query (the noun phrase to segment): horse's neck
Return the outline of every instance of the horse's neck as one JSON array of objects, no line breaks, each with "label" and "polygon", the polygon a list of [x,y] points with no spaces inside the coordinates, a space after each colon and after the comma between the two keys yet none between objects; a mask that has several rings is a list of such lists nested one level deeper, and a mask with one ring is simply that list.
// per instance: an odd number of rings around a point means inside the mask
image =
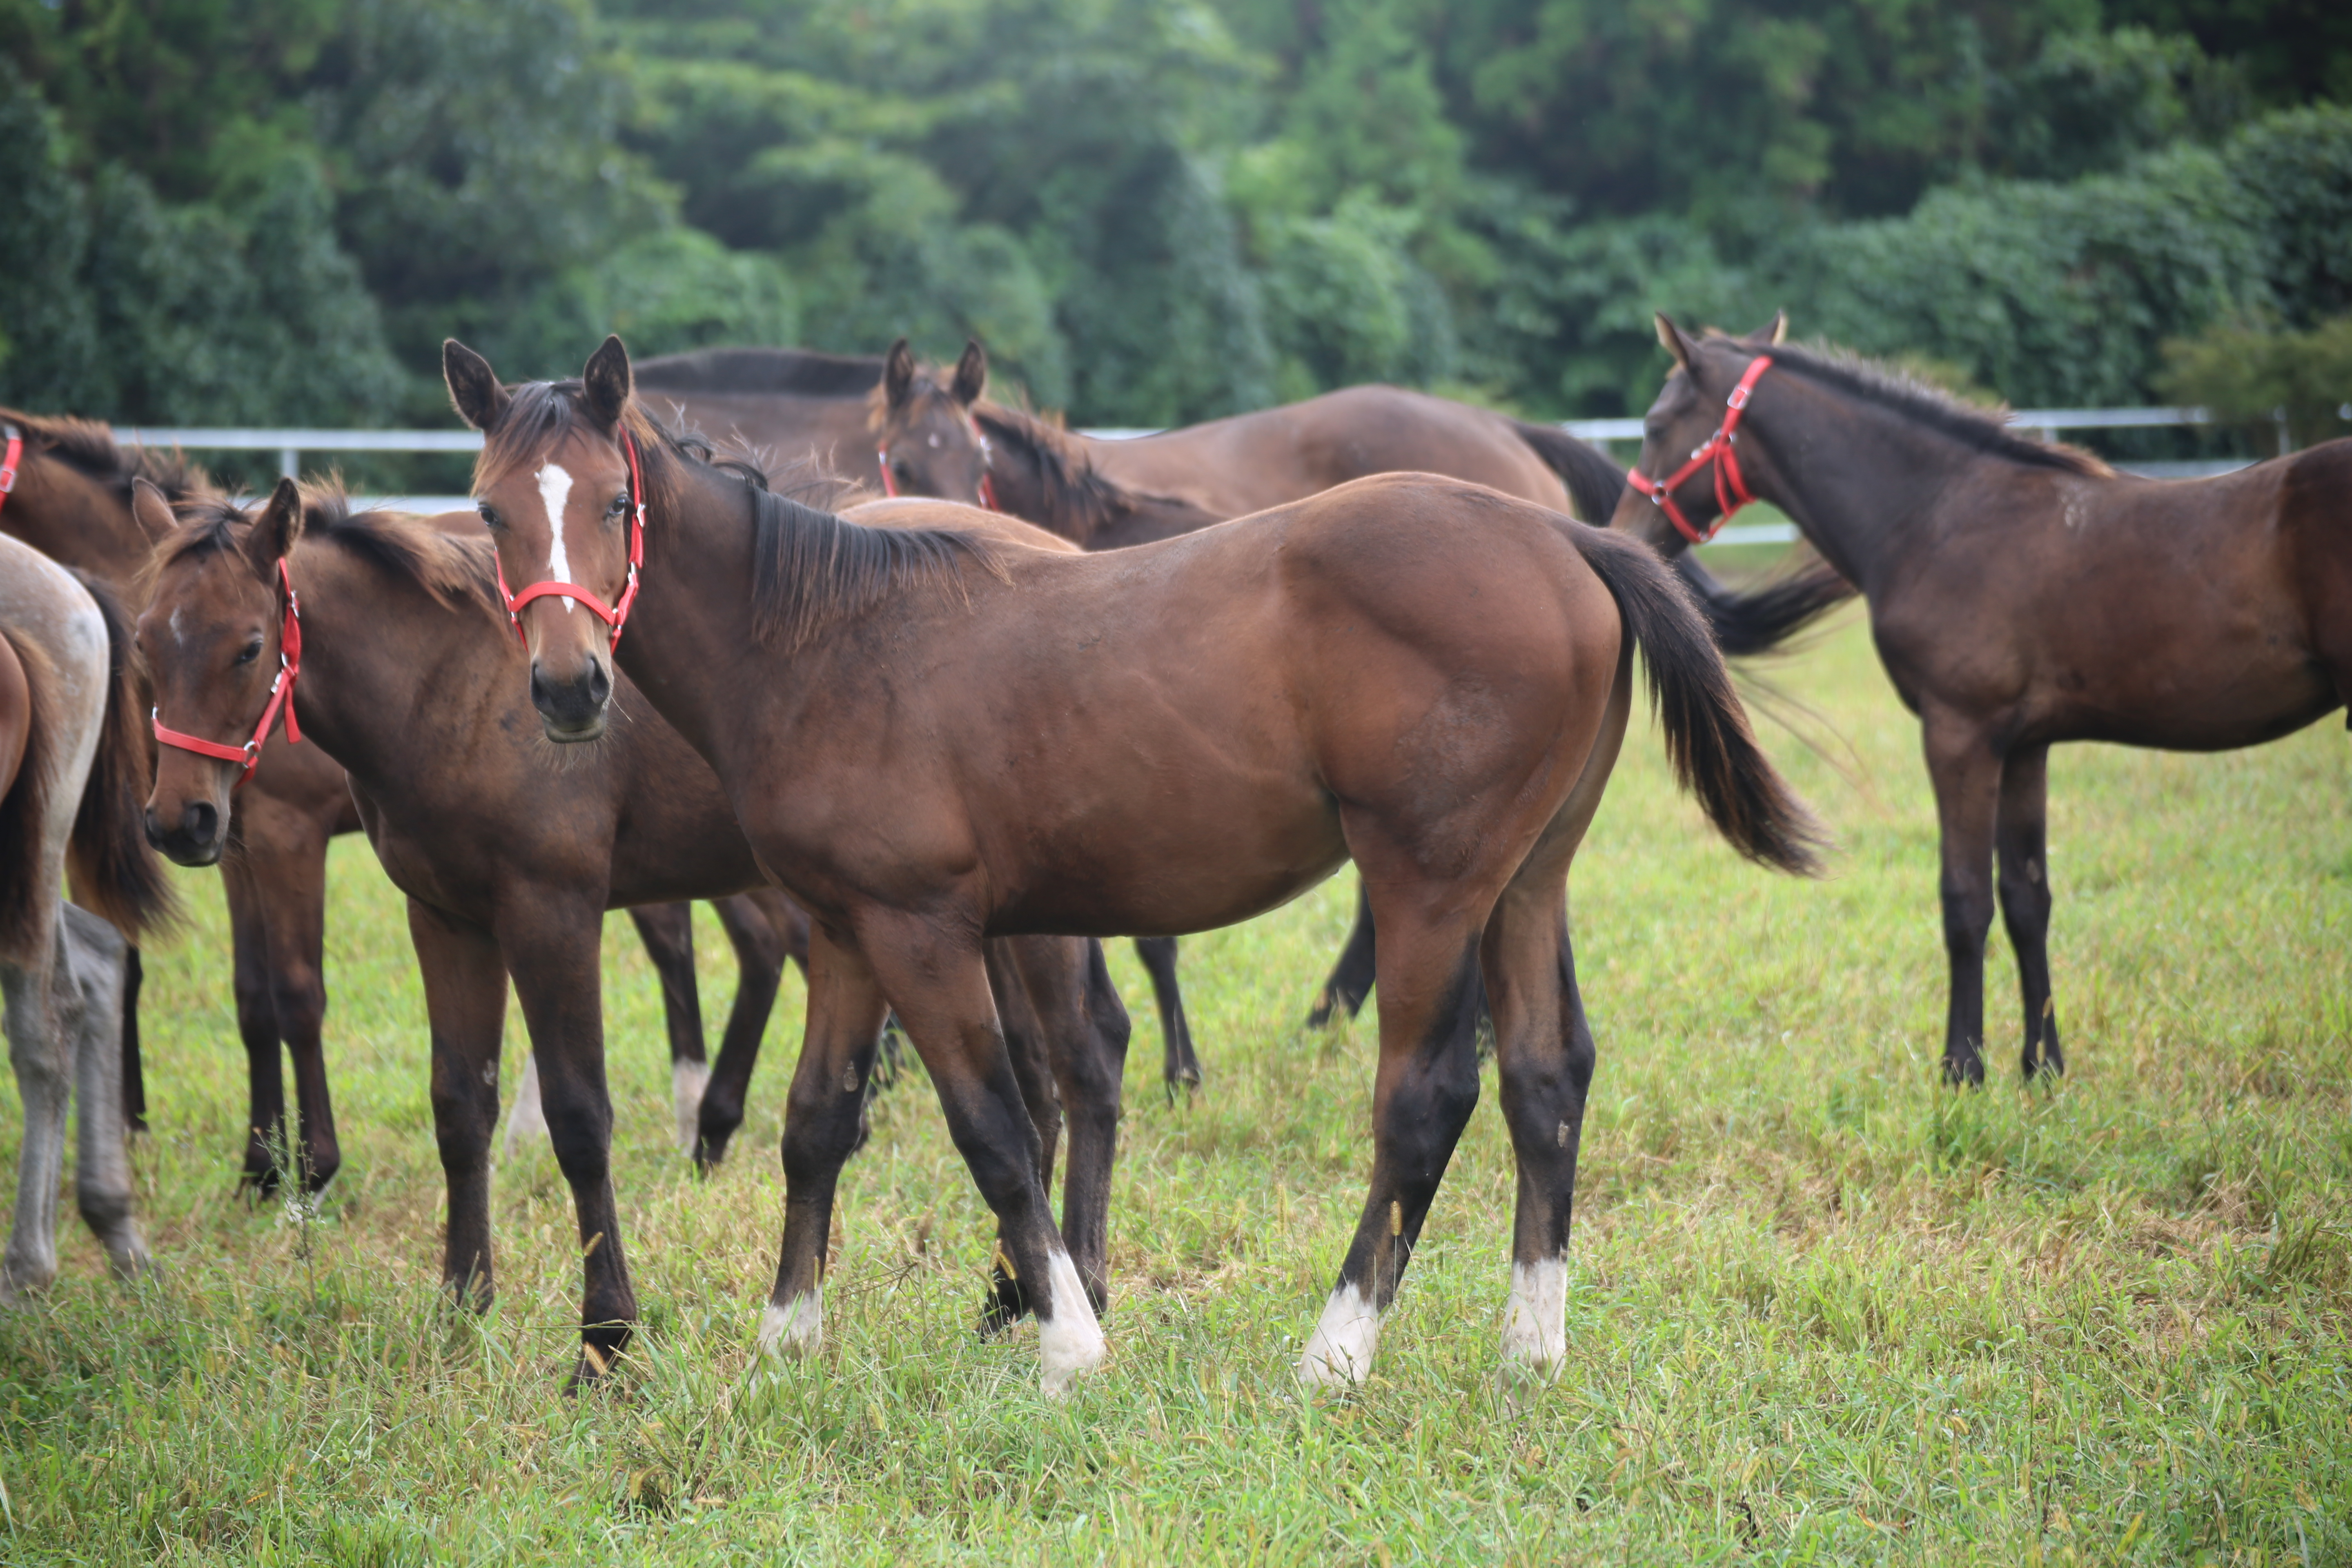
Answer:
[{"label": "horse's neck", "polygon": [[0,526],[55,560],[90,573],[121,590],[128,587],[152,546],[124,501],[104,483],[51,458],[26,466],[26,483],[0,515]]},{"label": "horse's neck", "polygon": [[1810,386],[1807,406],[1760,417],[1751,409],[1742,433],[1766,448],[1776,474],[1772,481],[1753,488],[1788,514],[1806,539],[1850,582],[1871,594],[1907,540],[1928,523],[1962,470],[1987,458],[1985,454],[1891,410]]},{"label": "horse's neck", "polygon": [[761,696],[733,678],[745,658],[757,649],[751,599],[753,528],[749,490],[737,479],[716,472],[688,469],[677,478],[675,497],[647,517],[645,565],[626,630],[615,648],[615,658],[645,696],[695,749],[709,758],[712,745],[740,729],[744,713],[757,706]]},{"label": "horse's neck", "polygon": [[[436,692],[453,704],[472,706],[520,676],[502,667],[486,681],[481,670],[486,643],[498,633],[487,615],[478,627],[454,624],[470,612],[451,611],[408,582],[388,587],[381,573],[352,559],[338,546],[311,542],[299,546],[289,561],[289,574],[299,602],[303,658],[294,699],[299,726],[329,756],[381,795],[394,782],[453,764],[452,752],[410,731],[403,717],[433,705]],[[453,722],[452,733],[467,732],[472,726]]]}]

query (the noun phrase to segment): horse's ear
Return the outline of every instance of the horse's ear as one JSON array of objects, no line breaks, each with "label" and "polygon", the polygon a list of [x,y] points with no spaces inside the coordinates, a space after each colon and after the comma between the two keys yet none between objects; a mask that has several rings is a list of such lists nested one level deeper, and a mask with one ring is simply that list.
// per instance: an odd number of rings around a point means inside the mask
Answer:
[{"label": "horse's ear", "polygon": [[134,521],[151,540],[160,540],[173,531],[176,524],[176,519],[163,493],[152,482],[142,478],[133,480],[131,506]]},{"label": "horse's ear", "polygon": [[296,480],[289,477],[281,477],[268,500],[251,536],[251,548],[261,564],[268,566],[289,555],[303,531],[304,509],[301,494]]},{"label": "horse's ear", "polygon": [[1659,343],[1668,352],[1685,373],[1689,371],[1695,346],[1687,336],[1662,311],[1653,313]]},{"label": "horse's ear", "polygon": [[907,403],[916,374],[916,364],[907,339],[902,337],[893,342],[886,355],[883,381],[887,406],[893,411],[902,408]]},{"label": "horse's ear", "polygon": [[953,398],[959,405],[968,408],[978,400],[984,391],[987,378],[987,360],[984,351],[976,340],[969,340],[956,366],[951,389]]},{"label": "horse's ear", "polygon": [[1744,335],[1739,341],[1747,346],[1761,349],[1777,346],[1785,342],[1788,331],[1787,314],[1784,310],[1777,312],[1771,321],[1765,326]]},{"label": "horse's ear", "polygon": [[453,338],[446,340],[443,346],[444,377],[455,409],[472,428],[486,432],[494,426],[506,410],[509,398],[486,358]]},{"label": "horse's ear", "polygon": [[617,335],[610,335],[587,362],[583,377],[588,411],[605,428],[617,428],[633,393],[633,372],[625,345]]}]

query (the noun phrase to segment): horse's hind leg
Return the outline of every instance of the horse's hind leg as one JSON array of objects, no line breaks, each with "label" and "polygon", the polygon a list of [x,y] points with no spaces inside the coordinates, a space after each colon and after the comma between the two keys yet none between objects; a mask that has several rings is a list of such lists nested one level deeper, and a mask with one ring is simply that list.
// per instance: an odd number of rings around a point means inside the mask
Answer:
[{"label": "horse's hind leg", "polygon": [[1178,944],[1176,937],[1133,938],[1134,950],[1149,974],[1161,1026],[1163,1047],[1163,1081],[1171,1102],[1178,1086],[1198,1088],[1203,1077],[1192,1037],[1178,976]]},{"label": "horse's hind leg", "polygon": [[499,1060],[507,997],[507,977],[499,950],[490,933],[410,899],[407,908],[409,928],[422,978],[430,1030],[430,1096],[448,1202],[443,1288],[461,1305],[486,1310],[496,1294],[490,1218],[491,1140],[498,1115]]},{"label": "horse's hind leg", "polygon": [[134,1278],[148,1268],[149,1257],[131,1214],[132,1188],[121,1109],[122,1080],[121,1051],[126,944],[112,926],[82,910],[68,904],[60,931],[68,979],[79,1003],[74,1033],[78,1104],[77,1200],[81,1217],[104,1247],[114,1272],[121,1278]]},{"label": "horse's hind leg", "polygon": [[[1063,1118],[1047,1042],[1047,1026],[1028,987],[1033,971],[1043,986],[1050,987],[1053,978],[1051,962],[1038,962],[1038,952],[1051,938],[1004,938],[983,943],[983,959],[1004,1045],[1035,1138],[1031,1152],[1042,1192],[1050,1194]],[[1000,1244],[992,1262],[991,1291],[983,1308],[981,1333],[992,1336],[1031,1309],[1018,1276],[1009,1270],[1006,1249]]]},{"label": "horse's hind leg", "polygon": [[2023,1006],[2022,1071],[2029,1079],[2042,1068],[2060,1073],[2064,1066],[2054,1014],[2047,950],[2047,935],[2053,900],[2046,858],[2046,746],[2013,751],[2004,763],[1998,809],[1997,847],[1999,895],[2004,923],[2017,959]]},{"label": "horse's hind leg", "polygon": [[134,945],[126,949],[121,1004],[121,1070],[123,1121],[128,1131],[146,1131],[147,1126],[142,1059],[139,1029],[139,998],[143,986],[143,966],[140,949]]},{"label": "horse's hind leg", "polygon": [[55,963],[45,963],[37,970],[0,963],[0,999],[5,999],[5,1022],[24,1116],[14,1217],[5,1254],[0,1257],[0,1300],[13,1300],[19,1292],[45,1289],[57,1275],[55,1237],[66,1121],[71,1085],[69,1049],[58,1015],[68,1005],[54,986]]},{"label": "horse's hind leg", "polygon": [[1335,1011],[1343,1010],[1348,1017],[1355,1016],[1375,984],[1376,928],[1369,894],[1360,880],[1356,917],[1344,947],[1307,1019],[1308,1027],[1322,1028],[1329,1024]]},{"label": "horse's hind leg", "polygon": [[1381,1055],[1372,1107],[1374,1157],[1370,1190],[1356,1236],[1297,1370],[1302,1382],[1328,1385],[1360,1384],[1368,1374],[1378,1337],[1380,1318],[1392,1300],[1433,1196],[1479,1092],[1474,1010],[1465,1005],[1476,983],[1476,941],[1489,904],[1458,884],[1391,890],[1378,896]]},{"label": "horse's hind leg", "polygon": [[[1121,1086],[1131,1024],[1110,977],[1099,941],[1074,938],[1021,938],[1016,960],[1045,1037],[1046,1053],[1063,1111],[1068,1119],[1068,1149],[1064,1183],[1062,1233],[1081,1281],[1097,1315],[1108,1306],[1108,1210],[1120,1113]],[[1050,1152],[1045,1170],[1050,1193]]]},{"label": "horse's hind leg", "polygon": [[809,939],[809,919],[787,897],[772,888],[717,901],[713,906],[733,945],[739,963],[739,980],[716,1063],[702,1091],[697,1114],[694,1154],[698,1168],[706,1172],[721,1161],[744,1116],[749,1086],[788,959],[799,962],[805,973]]},{"label": "horse's hind leg", "polygon": [[694,1153],[702,1094],[709,1077],[694,963],[690,903],[675,902],[633,907],[628,911],[658,976],[662,994],[672,1069],[673,1107],[677,1143],[682,1153]]}]

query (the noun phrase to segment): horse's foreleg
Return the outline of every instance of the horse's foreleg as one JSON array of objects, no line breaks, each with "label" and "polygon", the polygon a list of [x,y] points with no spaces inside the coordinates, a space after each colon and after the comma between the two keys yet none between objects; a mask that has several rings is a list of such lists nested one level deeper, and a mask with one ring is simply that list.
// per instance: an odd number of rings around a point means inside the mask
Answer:
[{"label": "horse's foreleg", "polygon": [[[1360,1384],[1369,1373],[1382,1314],[1393,1299],[1435,1191],[1478,1096],[1475,1013],[1469,995],[1477,985],[1477,938],[1487,907],[1465,908],[1463,889],[1391,892],[1380,906],[1379,946],[1381,1057],[1373,1103],[1374,1159],[1367,1202],[1339,1276],[1297,1369],[1303,1382],[1323,1385]],[[1452,907],[1429,907],[1441,895]]]},{"label": "horse's foreleg", "polygon": [[673,1109],[680,1153],[693,1154],[703,1089],[709,1077],[694,963],[690,903],[675,902],[632,907],[628,911],[658,976],[662,992],[672,1071]]},{"label": "horse's foreleg", "polygon": [[859,925],[861,944],[938,1089],[949,1130],[999,1225],[999,1252],[1039,1323],[1044,1391],[1050,1396],[1066,1393],[1075,1379],[1100,1363],[1106,1352],[1097,1320],[1075,1266],[1051,1215],[1033,1152],[1036,1134],[998,1022],[981,955],[967,937],[915,917],[877,915]]},{"label": "horse's foreleg", "polygon": [[1090,939],[1032,939],[1042,945],[1023,962],[1030,993],[1046,1031],[1048,1055],[1068,1123],[1068,1150],[1064,1184],[1062,1234],[1097,1313],[1108,1309],[1108,1211],[1117,1146],[1124,1066],[1131,1032],[1130,1020],[1110,976],[1100,942]]},{"label": "horse's foreleg", "polygon": [[[1048,1027],[1027,984],[1032,971],[1049,991],[1054,980],[1050,937],[989,940],[983,946],[983,958],[1005,1047],[1034,1135],[1030,1152],[1042,1192],[1050,1194],[1063,1119],[1047,1040]],[[992,1287],[982,1312],[981,1333],[992,1335],[1030,1310],[1020,1280],[1009,1271],[1002,1237],[992,1268]]]},{"label": "horse's foreleg", "polygon": [[0,1301],[12,1300],[21,1291],[46,1289],[57,1273],[55,1234],[71,1079],[70,1051],[61,1015],[79,1006],[57,992],[54,962],[35,970],[0,963],[0,1005],[5,1005],[5,1025],[25,1121],[12,1227],[0,1265]]},{"label": "horse's foreleg", "polygon": [[1355,921],[1345,944],[1307,1020],[1308,1027],[1327,1027],[1337,1010],[1353,1018],[1374,986],[1376,976],[1376,930],[1370,897],[1360,878],[1359,897]]},{"label": "horse's foreleg", "polygon": [[2011,752],[2003,767],[1998,807],[1997,843],[1999,896],[2004,924],[2017,959],[2023,1006],[2022,1071],[2029,1079],[2041,1068],[2063,1073],[2063,1060],[2054,1013],[2047,951],[2047,937],[2053,898],[2046,858],[2047,748],[2039,746]]},{"label": "horse's foreleg", "polygon": [[268,931],[261,897],[243,854],[232,852],[220,865],[231,930],[234,994],[240,1038],[247,1058],[249,1089],[247,1143],[239,1183],[267,1195],[274,1194],[283,1175],[278,1158],[285,1150],[283,1056],[270,982]]},{"label": "horse's foreleg", "polygon": [[508,981],[498,944],[488,931],[409,900],[408,923],[422,978],[430,1031],[430,1092],[448,1206],[443,1287],[461,1304],[486,1310],[496,1294],[490,1216],[491,1142],[499,1110],[499,1063]]},{"label": "horse's foreleg", "polygon": [[142,1059],[139,1029],[139,1002],[143,984],[143,966],[140,949],[134,945],[126,949],[121,995],[121,1079],[123,1121],[128,1131],[146,1131],[147,1125]]},{"label": "horse's foreleg", "polygon": [[858,1142],[866,1091],[887,1006],[878,981],[860,952],[831,939],[820,928],[812,933],[809,960],[809,995],[803,1043],[789,1094],[780,1154],[786,1181],[785,1217],[775,1283],[759,1329],[759,1346],[766,1353],[784,1355],[810,1354],[822,1344],[824,1278],[838,1173]]},{"label": "horse's foreleg", "polygon": [[698,1169],[706,1171],[721,1161],[744,1116],[749,1085],[780,987],[782,970],[787,959],[797,959],[805,970],[808,950],[807,917],[781,892],[767,889],[715,901],[713,907],[730,938],[738,959],[739,979],[716,1064],[702,1089],[695,1113],[693,1151]]},{"label": "horse's foreleg", "polygon": [[1978,723],[1929,714],[1926,726],[1926,756],[1937,801],[1941,842],[1941,898],[1950,985],[1943,1071],[1948,1082],[1976,1084],[1983,1082],[1982,1041],[1984,947],[1993,911],[1992,847],[2002,761]]},{"label": "horse's foreleg", "polygon": [[294,1152],[305,1188],[314,1193],[323,1190],[340,1168],[340,1154],[321,1038],[327,996],[322,971],[329,824],[277,805],[272,810],[247,810],[241,818],[247,847],[244,856],[265,909],[268,980],[275,1026],[292,1061],[299,1125]]},{"label": "horse's foreleg", "polygon": [[612,1110],[606,1083],[599,969],[602,910],[566,889],[535,887],[517,889],[501,910],[496,934],[531,1038],[550,1141],[574,1201],[583,1264],[582,1356],[572,1382],[598,1378],[625,1347],[638,1316],[623,1246],[610,1171]]},{"label": "horse's foreleg", "polygon": [[112,925],[68,904],[59,931],[68,974],[61,979],[79,998],[79,1020],[74,1031],[77,1111],[76,1195],[80,1215],[103,1246],[117,1277],[131,1279],[146,1270],[150,1258],[132,1216],[132,1187],[122,1115],[121,1044],[126,945]]},{"label": "horse's foreleg", "polygon": [[1133,939],[1134,948],[1150,978],[1161,1029],[1163,1047],[1163,1082],[1172,1102],[1177,1087],[1199,1087],[1203,1074],[1194,1048],[1179,980],[1177,938],[1170,937]]}]

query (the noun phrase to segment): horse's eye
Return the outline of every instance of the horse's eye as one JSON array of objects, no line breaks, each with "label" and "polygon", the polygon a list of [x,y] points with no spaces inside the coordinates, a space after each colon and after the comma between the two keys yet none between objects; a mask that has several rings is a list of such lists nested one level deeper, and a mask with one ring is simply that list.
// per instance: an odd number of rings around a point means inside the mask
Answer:
[{"label": "horse's eye", "polygon": [[264,646],[262,639],[257,637],[250,640],[247,646],[239,652],[235,662],[240,666],[253,662],[258,658]]},{"label": "horse's eye", "polygon": [[902,460],[893,459],[892,467],[898,479],[903,484],[911,483],[913,476],[909,465]]},{"label": "horse's eye", "polygon": [[623,517],[628,510],[628,494],[624,490],[615,495],[608,509],[608,518],[616,519]]},{"label": "horse's eye", "polygon": [[499,517],[495,509],[487,503],[478,503],[478,510],[480,517],[486,527],[495,531],[502,526]]}]

